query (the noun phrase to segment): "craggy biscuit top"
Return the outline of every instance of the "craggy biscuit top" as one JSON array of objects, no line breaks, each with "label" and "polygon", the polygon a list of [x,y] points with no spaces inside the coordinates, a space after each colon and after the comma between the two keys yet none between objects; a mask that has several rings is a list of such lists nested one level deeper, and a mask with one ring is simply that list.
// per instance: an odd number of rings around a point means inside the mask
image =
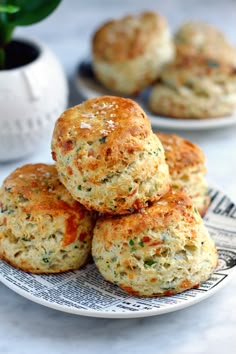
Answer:
[{"label": "craggy biscuit top", "polygon": [[164,18],[158,14],[151,12],[146,12],[136,16],[129,16],[116,20],[112,20],[106,23],[101,27],[97,31],[94,35],[92,44],[93,48],[93,53],[95,57],[108,62],[118,62],[134,58],[144,53],[150,42],[151,38],[160,36],[161,37],[163,33],[167,28],[167,24]]},{"label": "craggy biscuit top", "polygon": [[92,245],[92,254],[96,265],[105,279],[114,283],[132,295],[143,296],[154,296],[171,295],[199,285],[200,282],[207,279],[216,266],[217,256],[215,246],[203,224],[201,217],[189,198],[182,192],[176,192],[170,191],[150,207],[130,215],[122,217],[104,217],[98,220],[94,230]]},{"label": "craggy biscuit top", "polygon": [[210,59],[215,60],[220,63],[225,63],[231,65],[236,65],[236,51],[234,47],[228,42],[223,33],[216,28],[206,23],[194,21],[183,24],[176,33],[174,39],[176,47],[177,55],[181,57],[183,56],[192,58],[194,57]]},{"label": "craggy biscuit top", "polygon": [[169,167],[170,174],[180,174],[183,169],[192,167],[196,167],[198,166],[205,171],[205,158],[204,154],[200,148],[195,144],[178,136],[174,135],[169,135],[161,133],[156,133],[162,144],[164,148],[165,152],[166,160]]},{"label": "craggy biscuit top", "polygon": [[52,155],[55,160],[60,179],[76,200],[83,204],[86,208],[104,213],[114,213],[119,214],[130,213],[134,209],[142,208],[150,201],[156,200],[169,189],[169,174],[168,167],[165,161],[164,150],[157,136],[152,132],[150,122],[142,108],[134,101],[119,97],[105,96],[92,99],[65,111],[56,123],[52,140]]},{"label": "craggy biscuit top", "polygon": [[[117,97],[107,96],[88,100],[77,106],[71,108],[64,112],[57,122],[54,131],[52,145],[53,152],[52,153],[54,160],[57,160],[55,149],[59,149],[61,154],[66,156],[71,150],[74,150],[78,159],[83,159],[83,163],[88,169],[93,171],[95,177],[98,172],[99,167],[102,174],[105,167],[112,168],[115,164],[126,163],[123,159],[124,149],[129,154],[129,158],[135,158],[134,152],[143,151],[142,141],[141,139],[145,139],[151,132],[151,128],[149,120],[143,110],[133,100]],[[89,159],[84,159],[86,154]],[[80,169],[80,164],[76,167]]]},{"label": "craggy biscuit top", "polygon": [[[188,225],[193,225],[192,232],[189,233],[188,237],[193,239],[197,236],[195,227],[196,222],[200,222],[201,218],[196,209],[193,214],[193,207],[191,199],[184,192],[176,192],[171,190],[151,206],[140,211],[123,217],[118,216],[110,217],[105,216],[98,219],[95,228],[95,233],[99,232],[100,240],[108,244],[115,236],[117,240],[124,241],[128,240],[130,234],[138,235],[144,232],[148,229],[156,232],[170,228],[174,220],[177,225],[180,220],[184,220]],[[143,238],[143,243],[148,242],[148,239]]]},{"label": "craggy biscuit top", "polygon": [[41,163],[35,164],[28,164],[16,169],[4,180],[2,188],[4,193],[11,203],[16,205],[23,203],[25,210],[32,208],[36,211],[47,208],[53,213],[55,213],[60,209],[65,209],[65,211],[70,209],[76,211],[80,209],[79,203],[75,202],[58,178],[56,167],[53,165],[48,165]]},{"label": "craggy biscuit top", "polygon": [[75,201],[59,180],[55,165],[37,164],[29,164],[17,169],[4,180],[1,190],[0,197],[0,205],[3,215],[6,214],[5,220],[3,217],[3,221],[7,222],[7,215],[13,215],[16,209],[27,215],[28,216],[29,223],[32,216],[48,214],[52,217],[58,217],[63,216],[65,219],[65,232],[63,240],[63,247],[75,241],[79,221],[81,221],[85,218],[87,223],[88,212],[82,205]]}]

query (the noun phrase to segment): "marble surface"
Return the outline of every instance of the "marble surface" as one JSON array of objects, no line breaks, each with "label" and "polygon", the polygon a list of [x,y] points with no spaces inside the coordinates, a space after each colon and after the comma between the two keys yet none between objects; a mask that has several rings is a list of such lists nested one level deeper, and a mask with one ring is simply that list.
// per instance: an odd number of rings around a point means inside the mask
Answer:
[{"label": "marble surface", "polygon": [[[175,312],[159,316],[139,319],[115,320],[89,318],[62,313],[33,303],[14,293],[2,284],[0,284],[0,354],[38,354],[43,352],[55,354],[74,353],[125,353],[198,354],[232,354],[236,353],[236,338],[235,334],[236,324],[236,276],[228,285],[210,298],[191,307]],[[56,12],[50,17],[40,24],[18,30],[18,34],[28,34],[39,38],[47,43],[55,52],[64,66],[70,85],[71,92],[69,106],[81,102],[82,98],[73,85],[73,76],[79,61],[89,52],[89,45],[91,36],[95,28],[103,21],[109,18],[131,12],[146,9],[150,9],[158,11],[167,17],[173,30],[183,21],[190,18],[203,19],[215,24],[225,32],[232,41],[236,42],[236,4],[234,0],[221,1],[217,0],[161,1],[146,0],[144,5],[142,0],[133,1],[87,0],[83,2],[72,0],[64,0]],[[208,178],[220,186],[236,202],[236,182],[235,178],[236,164],[236,127],[229,128],[197,132],[181,131],[179,134],[199,144],[206,154],[208,169]],[[23,160],[0,165],[0,183],[5,176],[16,167],[28,162],[51,162],[49,141],[40,147],[37,153]]]}]

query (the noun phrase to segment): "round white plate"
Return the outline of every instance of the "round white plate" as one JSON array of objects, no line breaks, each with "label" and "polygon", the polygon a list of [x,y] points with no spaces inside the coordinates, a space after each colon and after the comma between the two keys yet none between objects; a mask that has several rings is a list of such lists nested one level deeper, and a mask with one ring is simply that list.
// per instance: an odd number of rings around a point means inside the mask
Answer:
[{"label": "round white plate", "polygon": [[[147,97],[149,93],[149,90],[147,90],[140,95],[134,97],[130,97],[139,103],[143,108],[147,114],[150,119],[151,123],[154,128],[161,128],[177,130],[204,130],[230,126],[236,124],[236,112],[232,115],[224,117],[203,119],[200,120],[196,119],[177,119],[168,117],[164,117],[156,115],[150,112],[147,106]],[[94,76],[91,66],[90,62],[85,60],[81,62],[78,69],[75,74],[75,85],[79,93],[86,99],[87,99],[103,95],[113,95],[115,94],[105,88],[98,82]]]},{"label": "round white plate", "polygon": [[219,265],[217,270],[212,274],[211,278],[201,284],[199,288],[188,290],[180,294],[156,298],[144,298],[131,296],[116,286],[105,281],[99,273],[93,263],[89,264],[81,270],[55,275],[35,275],[18,270],[14,268],[5,262],[0,260],[0,281],[15,292],[26,298],[39,304],[65,312],[74,314],[94,317],[113,318],[122,318],[145,317],[162,314],[179,310],[192,305],[207,298],[225,286],[235,272],[236,268],[236,218],[231,218],[236,212],[236,206],[222,192],[215,188],[210,188],[210,195],[212,198],[212,202],[205,217],[205,223],[218,248],[219,260]]}]

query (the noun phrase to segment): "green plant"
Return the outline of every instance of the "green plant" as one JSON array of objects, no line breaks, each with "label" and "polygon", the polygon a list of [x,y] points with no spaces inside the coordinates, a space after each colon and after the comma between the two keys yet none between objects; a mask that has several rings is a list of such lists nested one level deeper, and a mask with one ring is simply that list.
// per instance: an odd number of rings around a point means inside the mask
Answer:
[{"label": "green plant", "polygon": [[46,17],[52,13],[62,0],[0,0],[0,69],[3,69],[5,66],[5,49],[7,45],[11,42],[14,30],[18,26],[24,26],[31,25],[42,20]]}]

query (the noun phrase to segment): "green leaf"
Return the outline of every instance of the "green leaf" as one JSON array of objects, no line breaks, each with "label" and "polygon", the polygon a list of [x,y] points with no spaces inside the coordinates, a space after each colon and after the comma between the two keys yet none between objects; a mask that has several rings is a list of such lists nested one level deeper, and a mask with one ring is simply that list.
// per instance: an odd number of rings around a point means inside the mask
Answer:
[{"label": "green leaf", "polygon": [[10,4],[8,5],[0,5],[0,12],[2,13],[6,13],[13,14],[19,11],[20,9],[20,7],[15,5],[10,5]]},{"label": "green leaf", "polygon": [[5,53],[4,49],[0,48],[0,70],[3,69],[4,69],[5,63]]},{"label": "green leaf", "polygon": [[19,7],[21,9],[17,13],[9,14],[8,18],[8,22],[15,26],[25,26],[33,24],[38,22],[42,20],[51,14],[56,8],[60,4],[61,0],[25,0],[11,0],[12,4]]}]

